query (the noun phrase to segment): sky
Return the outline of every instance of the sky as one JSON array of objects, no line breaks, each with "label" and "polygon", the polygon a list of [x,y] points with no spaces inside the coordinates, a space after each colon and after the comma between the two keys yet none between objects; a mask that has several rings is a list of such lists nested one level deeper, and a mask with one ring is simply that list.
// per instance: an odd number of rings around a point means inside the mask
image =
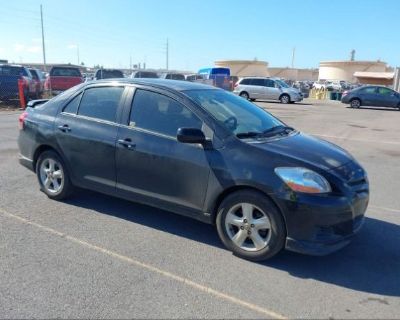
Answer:
[{"label": "sky", "polygon": [[145,63],[147,68],[166,68],[166,42],[169,41],[169,69],[197,71],[201,67],[212,66],[215,60],[234,59],[266,60],[271,67],[286,67],[291,65],[292,52],[295,47],[294,66],[300,68],[317,68],[320,61],[348,60],[352,49],[356,50],[356,60],[382,60],[393,66],[400,66],[399,0],[340,0],[330,1],[296,0],[106,0],[101,1],[89,0],[22,0],[14,1],[0,0],[0,59],[7,59],[11,62],[43,62],[40,16],[40,4],[43,4],[44,27],[47,63],[76,63],[83,62],[88,66],[101,65],[105,67],[128,68],[130,64]]}]

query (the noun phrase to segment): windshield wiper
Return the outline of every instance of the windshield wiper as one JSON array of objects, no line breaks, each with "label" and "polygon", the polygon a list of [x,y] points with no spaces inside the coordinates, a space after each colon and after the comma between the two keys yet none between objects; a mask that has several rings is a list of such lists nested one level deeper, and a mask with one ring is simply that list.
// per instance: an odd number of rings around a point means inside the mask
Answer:
[{"label": "windshield wiper", "polygon": [[291,132],[295,130],[294,128],[287,126],[280,125],[268,129],[262,132],[251,131],[238,133],[236,135],[239,139],[246,138],[257,138],[268,137],[273,136],[278,134]]},{"label": "windshield wiper", "polygon": [[263,136],[272,136],[281,133],[286,133],[296,130],[293,128],[288,126],[280,125],[268,129],[264,131],[263,132]]},{"label": "windshield wiper", "polygon": [[259,137],[263,135],[263,134],[264,133],[260,132],[248,131],[250,132],[245,132],[237,133],[236,135],[239,139],[244,138],[248,138]]}]

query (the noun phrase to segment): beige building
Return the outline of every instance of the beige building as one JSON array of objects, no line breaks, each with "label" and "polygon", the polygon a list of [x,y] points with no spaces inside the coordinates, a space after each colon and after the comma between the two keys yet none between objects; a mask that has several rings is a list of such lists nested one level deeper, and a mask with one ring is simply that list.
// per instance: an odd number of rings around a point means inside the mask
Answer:
[{"label": "beige building", "polygon": [[357,82],[357,78],[353,75],[357,72],[387,72],[387,63],[380,61],[353,61],[349,60],[347,61],[330,61],[320,62],[319,73],[319,80],[342,80],[350,82]]},{"label": "beige building", "polygon": [[268,62],[263,61],[251,60],[219,60],[214,63],[216,67],[225,67],[231,69],[231,75],[239,77],[254,76],[266,77],[270,75],[268,71]]},{"label": "beige building", "polygon": [[295,80],[293,81],[306,80],[314,81],[318,80],[318,69],[306,69],[288,68],[270,67],[272,68],[268,68],[269,73],[271,77],[276,77],[288,80]]}]

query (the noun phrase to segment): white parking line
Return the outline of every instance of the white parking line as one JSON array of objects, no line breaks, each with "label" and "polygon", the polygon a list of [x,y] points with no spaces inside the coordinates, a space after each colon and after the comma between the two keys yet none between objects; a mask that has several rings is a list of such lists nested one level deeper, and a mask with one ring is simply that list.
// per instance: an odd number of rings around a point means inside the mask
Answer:
[{"label": "white parking line", "polygon": [[314,133],[308,133],[308,134],[320,137],[327,138],[340,139],[345,140],[349,140],[362,142],[373,143],[389,144],[400,145],[400,142],[392,141],[371,140],[365,139],[361,139],[344,137],[329,135]]},{"label": "white parking line", "polygon": [[95,251],[100,252],[114,258],[118,259],[127,263],[147,270],[184,284],[197,290],[208,294],[237,305],[259,313],[270,318],[277,319],[287,319],[286,317],[278,313],[230,295],[203,285],[184,277],[172,273],[135,259],[87,242],[72,236],[63,233],[49,227],[47,227],[6,211],[0,208],[0,213],[10,218],[17,220],[22,223],[32,226],[47,232]]}]

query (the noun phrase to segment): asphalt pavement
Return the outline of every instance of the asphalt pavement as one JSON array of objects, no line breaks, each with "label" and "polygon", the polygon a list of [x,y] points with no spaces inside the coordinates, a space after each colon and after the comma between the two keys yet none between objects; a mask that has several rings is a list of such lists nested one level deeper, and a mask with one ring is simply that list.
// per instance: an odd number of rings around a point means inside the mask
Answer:
[{"label": "asphalt pavement", "polygon": [[333,254],[323,257],[306,256],[285,251],[267,262],[255,263],[237,258],[223,247],[213,227],[172,213],[87,191],[80,191],[68,201],[60,202],[50,200],[40,191],[34,174],[18,164],[17,158],[18,112],[6,111],[0,113],[0,318],[254,318],[400,318],[400,198],[397,193],[400,188],[400,112],[388,109],[351,109],[339,103],[324,103],[308,100],[301,104],[257,103],[290,125],[302,131],[333,142],[351,152],[367,170],[371,185],[371,199],[364,227],[349,246]]}]

